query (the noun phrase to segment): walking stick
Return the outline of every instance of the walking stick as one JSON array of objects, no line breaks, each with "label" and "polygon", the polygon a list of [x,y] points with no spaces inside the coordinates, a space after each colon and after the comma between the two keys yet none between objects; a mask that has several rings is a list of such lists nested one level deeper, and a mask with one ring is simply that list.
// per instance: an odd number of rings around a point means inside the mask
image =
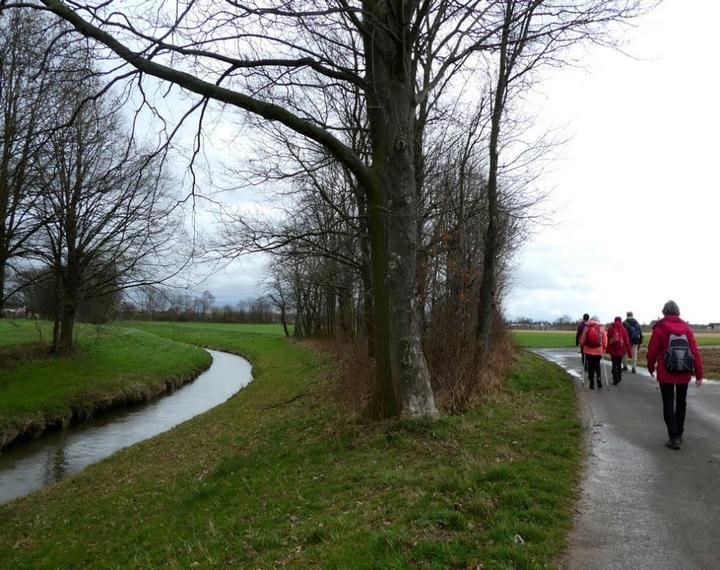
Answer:
[{"label": "walking stick", "polygon": [[607,390],[610,390],[610,384],[608,381],[607,371],[606,368],[604,354],[601,357],[602,364],[602,368],[605,380]]}]

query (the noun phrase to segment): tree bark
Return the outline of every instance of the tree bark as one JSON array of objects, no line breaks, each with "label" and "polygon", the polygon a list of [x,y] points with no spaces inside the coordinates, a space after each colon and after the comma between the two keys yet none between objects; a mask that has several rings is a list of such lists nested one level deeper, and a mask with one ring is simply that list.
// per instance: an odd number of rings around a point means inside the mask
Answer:
[{"label": "tree bark", "polygon": [[59,347],[60,354],[71,354],[74,349],[74,327],[76,315],[76,307],[69,303],[63,308],[60,324]]},{"label": "tree bark", "polygon": [[[6,269],[6,259],[0,254],[0,319],[3,318],[4,300],[5,283]],[[0,234],[0,247],[2,247],[2,237]],[[2,228],[0,228],[0,233],[2,233]]]},{"label": "tree bark", "polygon": [[375,33],[365,37],[365,52],[369,87],[366,93],[372,148],[372,171],[377,182],[376,190],[369,193],[368,205],[372,252],[374,302],[376,323],[376,356],[377,376],[374,412],[381,417],[401,414],[413,417],[435,417],[437,412],[431,387],[429,373],[421,345],[417,296],[417,202],[414,151],[414,121],[413,84],[410,43],[403,40],[411,35],[401,14],[411,13],[411,7],[399,0],[392,2],[365,2],[365,12]]},{"label": "tree bark", "polygon": [[487,210],[488,218],[484,244],[483,267],[479,296],[476,338],[479,345],[478,355],[482,365],[486,358],[492,335],[493,311],[496,298],[497,264],[499,252],[499,219],[498,196],[499,138],[507,90],[507,64],[509,44],[509,31],[512,21],[513,9],[508,3],[501,39],[499,67],[491,117],[491,127],[489,143],[489,165],[487,189]]},{"label": "tree bark", "polygon": [[284,332],[286,337],[290,336],[288,329],[287,323],[287,319],[285,303],[283,302],[280,308],[281,310],[281,320]]},{"label": "tree bark", "polygon": [[375,336],[374,309],[372,279],[371,256],[371,246],[368,228],[368,213],[365,193],[361,189],[356,192],[357,196],[358,212],[361,224],[360,241],[360,250],[362,258],[361,269],[362,288],[363,322],[367,339],[367,352],[369,356],[374,357],[376,349]]}]

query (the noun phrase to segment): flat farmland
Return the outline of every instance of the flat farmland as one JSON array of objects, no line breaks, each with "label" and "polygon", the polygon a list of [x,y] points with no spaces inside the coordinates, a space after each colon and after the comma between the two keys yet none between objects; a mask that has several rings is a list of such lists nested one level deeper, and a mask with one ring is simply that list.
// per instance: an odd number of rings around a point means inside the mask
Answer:
[{"label": "flat farmland", "polygon": [[569,347],[575,346],[575,331],[541,330],[511,330],[510,333],[512,337],[519,346],[525,348],[546,348]]},{"label": "flat farmland", "polygon": [[720,332],[696,332],[695,334],[697,342],[699,346],[720,346]]},{"label": "flat farmland", "polygon": [[[510,333],[519,347],[526,348],[571,348],[575,346],[575,331],[537,330],[511,330]],[[698,343],[703,360],[705,375],[712,378],[720,378],[720,332],[703,332],[696,333],[696,339]],[[644,330],[645,340],[645,346],[639,351],[638,362],[641,366],[645,366],[647,343],[650,337],[650,330]]]},{"label": "flat farmland", "polygon": [[700,351],[702,356],[705,376],[715,378],[720,378],[720,347],[701,347]]},{"label": "flat farmland", "polygon": [[[705,376],[714,379],[720,378],[720,340],[713,344],[703,344],[700,338],[698,338],[699,349],[702,357],[704,373]],[[646,364],[646,346],[640,350],[638,357],[638,363],[643,366]]]},{"label": "flat farmland", "polygon": [[[569,347],[575,346],[575,331],[541,330],[510,330],[511,335],[519,346],[525,348],[546,348]],[[704,347],[720,347],[720,332],[707,332],[703,331],[695,334],[699,346]],[[649,329],[643,329],[644,343],[646,346],[651,334]]]}]

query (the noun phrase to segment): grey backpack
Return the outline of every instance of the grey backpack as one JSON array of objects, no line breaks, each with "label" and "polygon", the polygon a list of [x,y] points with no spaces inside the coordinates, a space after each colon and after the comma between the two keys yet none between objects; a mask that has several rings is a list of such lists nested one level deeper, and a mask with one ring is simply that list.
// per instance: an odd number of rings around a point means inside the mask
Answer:
[{"label": "grey backpack", "polygon": [[695,365],[694,360],[686,334],[678,335],[670,333],[668,339],[668,345],[664,357],[665,368],[672,373],[693,373]]}]

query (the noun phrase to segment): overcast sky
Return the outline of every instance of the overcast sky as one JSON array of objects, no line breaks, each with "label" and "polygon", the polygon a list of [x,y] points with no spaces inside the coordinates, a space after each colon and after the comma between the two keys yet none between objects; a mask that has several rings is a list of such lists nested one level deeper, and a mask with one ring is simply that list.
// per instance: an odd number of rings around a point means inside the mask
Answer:
[{"label": "overcast sky", "polygon": [[552,192],[552,205],[559,210],[553,217],[554,227],[540,227],[518,257],[513,288],[505,304],[506,315],[554,319],[565,314],[577,319],[586,310],[606,321],[631,309],[643,323],[658,317],[665,300],[674,299],[679,305],[682,316],[694,322],[720,321],[719,271],[713,248],[719,239],[718,144],[720,125],[717,32],[720,3],[710,0],[668,0],[626,33],[628,51],[634,58],[601,48],[592,50],[585,69],[565,69],[543,84],[543,119],[565,127],[572,139],[562,148],[561,157],[542,181]]},{"label": "overcast sky", "polygon": [[[547,208],[556,210],[549,224],[538,228],[516,259],[514,285],[503,306],[507,316],[553,320],[565,314],[577,319],[586,310],[606,321],[631,309],[643,323],[657,317],[664,302],[671,298],[679,304],[682,316],[694,322],[720,321],[719,271],[713,252],[719,236],[720,197],[716,171],[720,119],[716,29],[720,16],[720,3],[713,0],[667,0],[625,33],[625,49],[632,57],[604,48],[591,48],[582,68],[565,68],[545,80],[537,97],[540,119],[551,128],[561,127],[569,139],[540,183],[541,190],[552,190]],[[221,304],[260,294],[261,258],[249,257],[207,280],[199,289],[209,289]],[[240,202],[252,196],[238,196]]]}]

